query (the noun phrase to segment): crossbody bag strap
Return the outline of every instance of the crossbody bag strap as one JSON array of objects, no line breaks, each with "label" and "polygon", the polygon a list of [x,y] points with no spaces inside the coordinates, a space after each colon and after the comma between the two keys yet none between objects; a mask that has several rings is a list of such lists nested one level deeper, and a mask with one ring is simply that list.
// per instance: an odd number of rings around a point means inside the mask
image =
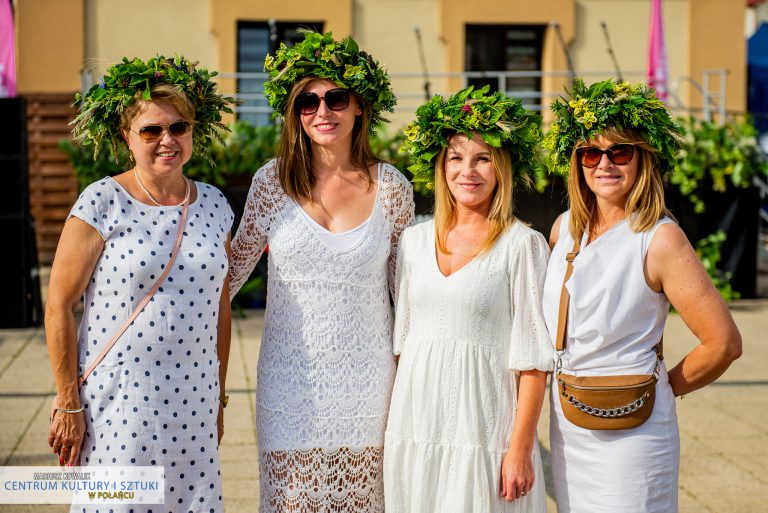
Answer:
[{"label": "crossbody bag strap", "polygon": [[559,310],[556,339],[556,350],[561,353],[565,350],[567,333],[567,324],[570,296],[565,283],[570,279],[573,272],[573,261],[580,252],[580,241],[581,237],[577,237],[574,241],[572,251],[566,255],[567,264],[560,296]]},{"label": "crossbody bag strap", "polygon": [[189,199],[184,204],[175,242],[173,250],[169,261],[160,277],[156,281],[151,289],[133,311],[129,317],[79,378],[78,383],[81,388],[91,373],[99,364],[115,344],[122,335],[146,306],[159,289],[171,270],[178,254],[180,248],[187,217],[189,204]]}]

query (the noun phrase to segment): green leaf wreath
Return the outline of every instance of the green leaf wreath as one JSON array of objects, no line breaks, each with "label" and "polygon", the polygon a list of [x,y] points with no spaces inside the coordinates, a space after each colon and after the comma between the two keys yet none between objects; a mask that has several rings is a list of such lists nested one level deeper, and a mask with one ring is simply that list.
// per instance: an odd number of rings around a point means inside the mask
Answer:
[{"label": "green leaf wreath", "polygon": [[81,110],[72,123],[75,140],[82,144],[95,145],[94,159],[98,156],[98,150],[104,142],[108,143],[112,156],[117,160],[119,156],[118,147],[124,143],[119,126],[121,112],[139,98],[149,101],[152,86],[163,83],[173,85],[186,94],[194,106],[195,114],[193,137],[193,154],[204,158],[213,164],[210,154],[212,141],[222,142],[222,131],[229,130],[221,121],[223,112],[231,113],[235,99],[216,94],[216,83],[211,80],[218,74],[199,67],[182,56],[171,59],[158,55],[145,62],[137,58],[130,60],[124,56],[122,62],[110,67],[99,84],[95,85],[83,96],[76,94],[74,105]]},{"label": "green leaf wreath", "polygon": [[268,54],[265,61],[265,69],[271,77],[265,84],[265,92],[270,105],[275,111],[276,117],[284,114],[287,98],[293,85],[303,77],[312,76],[329,80],[343,88],[352,90],[367,101],[371,108],[372,116],[369,126],[371,135],[381,123],[387,121],[382,116],[383,111],[394,112],[396,97],[390,83],[390,79],[386,70],[366,52],[360,50],[354,39],[348,37],[340,41],[334,40],[331,32],[323,34],[307,30],[304,34],[304,40],[291,47],[281,44],[274,56]]},{"label": "green leaf wreath", "polygon": [[489,94],[487,85],[478,91],[471,86],[460,91],[447,99],[437,95],[416,110],[416,119],[404,129],[406,139],[402,149],[410,153],[413,163],[408,169],[414,174],[413,182],[425,182],[430,189],[434,179],[434,159],[441,149],[447,147],[451,136],[459,132],[471,138],[478,133],[489,146],[507,149],[510,153],[516,185],[529,185],[535,176],[535,169],[540,166],[541,116],[525,109],[520,100],[511,98],[499,91]]},{"label": "green leaf wreath", "polygon": [[649,145],[657,150],[656,159],[662,175],[671,170],[682,144],[681,129],[663,102],[658,99],[654,90],[643,84],[618,83],[611,79],[595,83],[587,87],[582,78],[577,78],[566,98],[561,97],[550,105],[556,117],[544,139],[544,147],[549,151],[547,161],[550,171],[565,176],[570,171],[570,159],[573,151],[579,142],[588,140],[607,128],[628,129],[639,131]]}]

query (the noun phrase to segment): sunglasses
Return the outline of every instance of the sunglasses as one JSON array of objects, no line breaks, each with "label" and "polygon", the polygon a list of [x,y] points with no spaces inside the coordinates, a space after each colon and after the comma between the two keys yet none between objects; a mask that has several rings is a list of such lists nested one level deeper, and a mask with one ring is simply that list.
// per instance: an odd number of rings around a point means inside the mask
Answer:
[{"label": "sunglasses", "polygon": [[325,92],[325,97],[320,97],[314,93],[306,92],[300,93],[295,100],[295,107],[296,111],[303,115],[307,115],[316,113],[320,105],[322,99],[325,103],[327,108],[334,111],[340,111],[344,110],[349,106],[350,98],[350,94],[346,89],[340,88],[336,88]]},{"label": "sunglasses", "polygon": [[625,165],[632,161],[634,153],[635,145],[625,143],[623,144],[617,144],[610,147],[605,150],[591,146],[580,147],[576,151],[578,162],[583,166],[589,168],[593,168],[597,166],[601,160],[603,154],[606,154],[609,160],[616,165]]},{"label": "sunglasses", "polygon": [[180,138],[189,134],[191,130],[192,126],[190,122],[181,120],[167,125],[147,125],[141,128],[137,131],[130,129],[130,130],[139,135],[139,136],[143,142],[148,143],[154,142],[162,138],[163,132],[167,130],[170,135],[175,138]]}]

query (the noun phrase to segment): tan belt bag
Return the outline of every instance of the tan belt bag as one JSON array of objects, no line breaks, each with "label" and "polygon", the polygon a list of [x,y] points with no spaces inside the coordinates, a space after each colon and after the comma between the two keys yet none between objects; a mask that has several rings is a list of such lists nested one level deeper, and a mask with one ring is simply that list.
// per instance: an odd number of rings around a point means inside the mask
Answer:
[{"label": "tan belt bag", "polygon": [[573,271],[573,261],[580,251],[580,237],[575,240],[572,252],[566,255],[567,265],[562,288],[560,300],[556,342],[558,361],[555,374],[562,410],[567,420],[580,427],[592,430],[617,430],[633,428],[642,424],[649,419],[654,408],[656,385],[660,363],[663,358],[663,338],[656,347],[657,361],[653,373],[646,375],[574,376],[562,372],[561,361],[566,345],[567,321],[570,296],[565,285]]}]

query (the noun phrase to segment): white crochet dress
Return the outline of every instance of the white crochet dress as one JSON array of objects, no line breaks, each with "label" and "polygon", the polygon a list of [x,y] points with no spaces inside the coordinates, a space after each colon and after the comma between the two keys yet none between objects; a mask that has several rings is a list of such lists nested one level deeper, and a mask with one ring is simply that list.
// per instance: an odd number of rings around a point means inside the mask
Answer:
[{"label": "white crochet dress", "polygon": [[342,251],[323,242],[296,202],[285,194],[280,184],[274,159],[255,173],[241,224],[233,241],[231,265],[232,295],[242,286],[268,243],[269,247],[267,310],[258,366],[256,412],[260,458],[260,511],[355,512],[383,512],[382,456],[383,438],[395,368],[392,355],[390,294],[394,281],[397,246],[401,232],[412,223],[414,207],[411,186],[398,170],[387,164],[379,164],[377,197],[365,233],[358,243]]}]

